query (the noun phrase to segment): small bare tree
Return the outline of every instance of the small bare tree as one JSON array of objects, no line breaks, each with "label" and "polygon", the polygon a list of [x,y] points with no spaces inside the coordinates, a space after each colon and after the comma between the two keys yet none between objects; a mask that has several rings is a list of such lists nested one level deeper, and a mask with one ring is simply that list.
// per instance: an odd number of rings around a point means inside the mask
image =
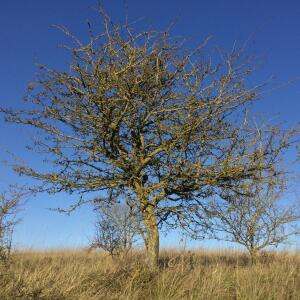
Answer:
[{"label": "small bare tree", "polygon": [[15,225],[20,221],[16,218],[16,214],[22,197],[22,193],[15,187],[10,187],[8,191],[0,193],[0,259],[4,260],[8,258],[10,254],[12,246],[12,238],[13,232]]},{"label": "small bare tree", "polygon": [[108,252],[111,256],[121,254],[126,254],[132,249],[133,245],[136,240],[138,233],[136,223],[133,218],[137,218],[132,213],[128,206],[118,203],[107,205],[96,205],[95,209],[97,216],[97,220],[95,226],[95,236],[90,246],[91,249],[96,248],[100,248]]},{"label": "small bare tree", "polygon": [[[278,159],[283,149],[278,148],[273,154],[273,170],[268,171],[267,175],[265,171],[259,171],[257,178],[253,178],[245,180],[234,193],[223,192],[220,198],[212,202],[213,209],[217,216],[217,222],[214,229],[219,233],[218,238],[243,245],[249,252],[252,261],[254,261],[259,251],[269,246],[277,246],[281,243],[288,241],[289,237],[300,232],[296,226],[300,219],[300,214],[299,207],[296,202],[292,202],[288,199],[284,200],[287,196],[288,186],[289,181],[283,169],[280,169]],[[262,147],[258,147],[257,152],[262,151]]]}]

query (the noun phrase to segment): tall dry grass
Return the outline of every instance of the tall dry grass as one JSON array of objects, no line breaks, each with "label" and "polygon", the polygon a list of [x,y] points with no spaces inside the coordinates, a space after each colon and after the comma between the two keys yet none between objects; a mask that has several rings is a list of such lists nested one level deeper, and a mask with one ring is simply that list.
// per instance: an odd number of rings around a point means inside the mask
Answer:
[{"label": "tall dry grass", "polygon": [[113,259],[103,253],[88,253],[84,251],[69,251],[47,251],[43,252],[23,251],[14,253],[10,263],[3,263],[0,267],[0,299],[80,299],[84,300],[93,299],[125,299],[129,300],[174,299],[247,299],[251,300],[262,299],[300,299],[300,254],[292,253],[265,254],[260,256],[256,264],[251,264],[245,254],[236,252],[226,252],[198,251],[191,253],[172,251],[163,251],[160,260],[160,269],[156,271],[149,271],[143,265],[143,253],[137,252],[125,258],[119,258]]}]

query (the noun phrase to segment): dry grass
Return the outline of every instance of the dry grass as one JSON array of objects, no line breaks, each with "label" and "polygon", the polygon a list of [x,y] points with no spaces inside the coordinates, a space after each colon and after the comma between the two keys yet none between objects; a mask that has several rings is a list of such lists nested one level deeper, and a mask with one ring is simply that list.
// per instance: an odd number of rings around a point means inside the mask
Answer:
[{"label": "dry grass", "polygon": [[300,299],[300,254],[284,253],[262,255],[256,264],[251,265],[244,253],[226,252],[198,251],[194,253],[182,253],[174,251],[162,251],[160,270],[155,272],[147,270],[142,263],[142,253],[136,252],[133,256],[113,260],[103,253],[89,253],[82,251],[55,251],[41,252],[25,251],[14,253],[10,265],[1,264],[0,269],[0,299],[86,299],[126,299],[130,300],[155,299],[247,299],[251,300],[262,299]]}]

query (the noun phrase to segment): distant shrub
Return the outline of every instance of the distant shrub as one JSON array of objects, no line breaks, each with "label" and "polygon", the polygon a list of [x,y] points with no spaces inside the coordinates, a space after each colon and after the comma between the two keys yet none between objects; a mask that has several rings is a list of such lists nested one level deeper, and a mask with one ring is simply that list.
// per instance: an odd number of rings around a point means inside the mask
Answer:
[{"label": "distant shrub", "polygon": [[6,260],[9,256],[11,251],[12,245],[12,238],[15,225],[20,221],[16,217],[17,210],[19,206],[22,196],[20,190],[15,187],[10,187],[7,191],[0,193],[0,260]]}]

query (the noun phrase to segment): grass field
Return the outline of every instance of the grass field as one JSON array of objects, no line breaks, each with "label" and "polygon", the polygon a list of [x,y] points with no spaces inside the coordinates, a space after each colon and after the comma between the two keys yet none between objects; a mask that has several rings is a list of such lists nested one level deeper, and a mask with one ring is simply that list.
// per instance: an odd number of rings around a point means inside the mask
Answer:
[{"label": "grass field", "polygon": [[160,269],[156,271],[147,270],[142,263],[142,253],[137,252],[125,258],[112,258],[103,253],[67,250],[63,251],[46,251],[42,252],[26,251],[14,252],[10,264],[2,263],[0,267],[0,299],[85,299],[125,299],[129,300],[156,299],[245,299],[253,300],[281,299],[300,299],[300,254],[292,253],[262,254],[255,264],[251,264],[245,254],[236,252],[222,251],[198,251],[192,252],[162,251],[160,261]]}]

